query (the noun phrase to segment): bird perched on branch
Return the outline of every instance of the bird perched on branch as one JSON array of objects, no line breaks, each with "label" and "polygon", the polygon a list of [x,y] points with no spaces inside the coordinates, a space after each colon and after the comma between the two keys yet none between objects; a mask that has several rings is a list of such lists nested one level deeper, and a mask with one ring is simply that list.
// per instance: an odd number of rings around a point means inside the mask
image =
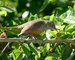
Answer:
[{"label": "bird perched on branch", "polygon": [[19,36],[25,33],[25,34],[32,35],[38,34],[49,29],[53,29],[56,30],[55,25],[53,22],[46,20],[33,20],[28,22],[27,22],[21,25],[10,27],[6,27],[9,28],[14,28],[21,29],[21,32],[17,35]]}]

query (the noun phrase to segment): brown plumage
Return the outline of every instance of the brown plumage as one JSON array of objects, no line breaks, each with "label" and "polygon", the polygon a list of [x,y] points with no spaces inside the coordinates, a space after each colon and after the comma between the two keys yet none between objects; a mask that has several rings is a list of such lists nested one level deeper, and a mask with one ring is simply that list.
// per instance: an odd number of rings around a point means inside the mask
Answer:
[{"label": "brown plumage", "polygon": [[40,33],[49,29],[56,29],[55,26],[56,25],[52,22],[47,20],[34,20],[30,21],[18,26],[8,27],[11,28],[16,28],[21,29],[21,32],[17,35],[19,36],[25,33],[31,35],[39,34]]}]

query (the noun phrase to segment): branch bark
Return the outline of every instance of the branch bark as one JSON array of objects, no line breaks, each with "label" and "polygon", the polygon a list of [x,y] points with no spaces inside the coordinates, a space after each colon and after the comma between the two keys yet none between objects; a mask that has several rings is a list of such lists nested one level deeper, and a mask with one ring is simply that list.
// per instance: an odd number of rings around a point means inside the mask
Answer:
[{"label": "branch bark", "polygon": [[[75,40],[67,39],[60,39],[48,40],[41,40],[38,39],[34,40],[28,40],[28,43],[32,42],[33,43],[43,44],[44,43],[62,43],[63,42],[68,43],[75,44]],[[0,38],[0,42],[24,42],[25,40],[26,39],[20,38]]]}]

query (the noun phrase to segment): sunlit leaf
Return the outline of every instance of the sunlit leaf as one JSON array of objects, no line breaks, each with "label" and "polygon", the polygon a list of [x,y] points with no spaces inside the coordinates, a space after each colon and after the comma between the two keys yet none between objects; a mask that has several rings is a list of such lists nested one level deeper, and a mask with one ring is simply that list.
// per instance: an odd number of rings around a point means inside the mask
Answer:
[{"label": "sunlit leaf", "polygon": [[53,60],[56,59],[52,56],[48,56],[44,59],[47,60]]},{"label": "sunlit leaf", "polygon": [[48,30],[47,29],[46,34],[47,39],[51,39],[52,36],[52,38],[56,37],[56,33],[58,32],[55,31]]},{"label": "sunlit leaf", "polygon": [[44,16],[43,19],[45,20],[49,20],[50,18],[50,16]]},{"label": "sunlit leaf", "polygon": [[11,20],[13,24],[14,25],[18,25],[18,23],[16,21],[12,20]]},{"label": "sunlit leaf", "polygon": [[69,24],[65,30],[68,31],[71,29],[75,29],[74,26],[75,28],[75,24],[71,25],[73,24],[70,25]]},{"label": "sunlit leaf", "polygon": [[75,11],[75,5],[74,3],[73,8]]},{"label": "sunlit leaf", "polygon": [[50,17],[50,20],[53,20],[54,16],[54,15],[53,13]]},{"label": "sunlit leaf", "polygon": [[64,18],[64,22],[71,24],[71,23],[74,24],[75,22],[75,16],[74,18],[75,14],[75,12],[71,7],[66,13],[66,17]]},{"label": "sunlit leaf", "polygon": [[10,53],[10,56],[12,56],[14,60],[21,59],[22,59],[22,52],[18,49],[16,49],[11,52],[13,53]]},{"label": "sunlit leaf", "polygon": [[3,10],[4,10],[11,13],[12,12],[14,11],[10,8],[5,6],[1,6],[0,9]]},{"label": "sunlit leaf", "polygon": [[42,52],[43,56],[47,56],[45,55],[49,52],[50,46],[50,45],[51,44],[47,43],[43,46],[43,48]]},{"label": "sunlit leaf", "polygon": [[6,16],[7,15],[7,11],[3,10],[1,11],[0,12],[0,16]]},{"label": "sunlit leaf", "polygon": [[22,60],[23,54],[21,53],[17,58],[16,60]]}]

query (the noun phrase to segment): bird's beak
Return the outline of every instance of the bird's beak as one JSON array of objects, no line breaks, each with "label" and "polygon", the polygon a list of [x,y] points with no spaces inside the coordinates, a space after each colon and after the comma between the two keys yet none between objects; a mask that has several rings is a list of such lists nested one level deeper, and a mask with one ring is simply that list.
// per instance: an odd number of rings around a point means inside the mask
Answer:
[{"label": "bird's beak", "polygon": [[57,30],[56,27],[53,29]]},{"label": "bird's beak", "polygon": [[56,27],[53,27],[55,28],[53,29],[57,31]]}]

